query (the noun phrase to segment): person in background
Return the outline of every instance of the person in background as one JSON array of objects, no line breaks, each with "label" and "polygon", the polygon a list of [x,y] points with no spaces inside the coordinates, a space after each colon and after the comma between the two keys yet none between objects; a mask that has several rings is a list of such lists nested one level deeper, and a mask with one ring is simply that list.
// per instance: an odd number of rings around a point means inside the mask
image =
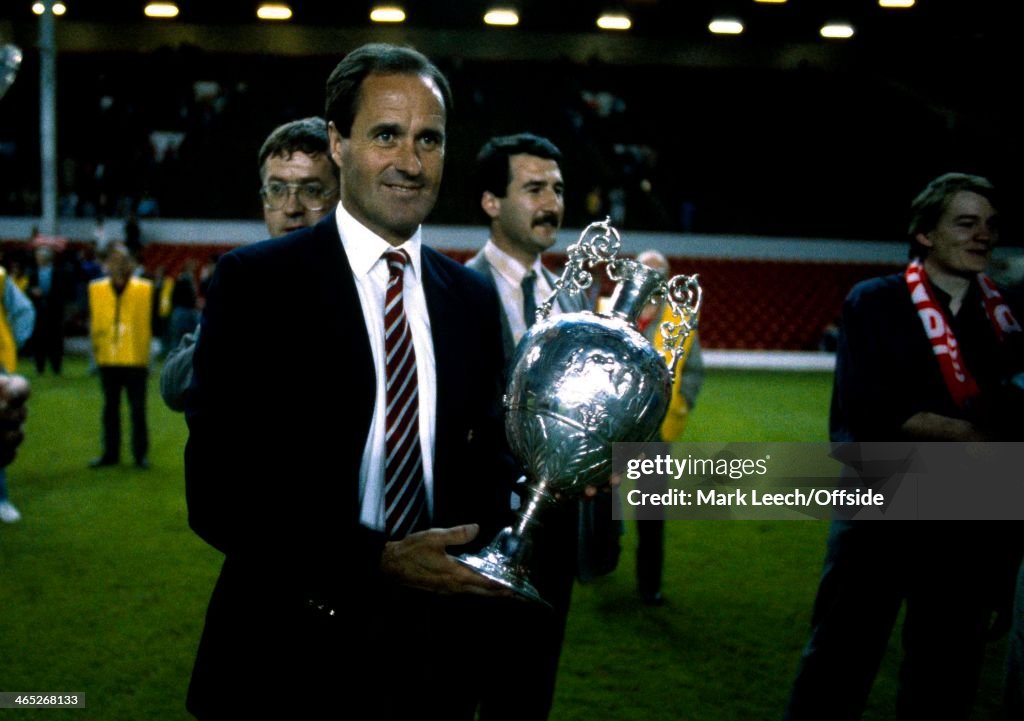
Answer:
[{"label": "person in background", "polygon": [[131,445],[135,466],[140,469],[149,468],[148,453],[149,442],[145,403],[152,332],[153,285],[149,280],[133,276],[135,261],[123,244],[113,242],[108,249],[106,264],[109,276],[95,280],[88,286],[90,334],[101,383],[104,401],[102,416],[102,454],[89,464],[93,469],[120,463],[121,429],[120,404],[122,389],[127,393],[132,425]]},{"label": "person in background", "polygon": [[[993,185],[984,177],[950,172],[931,181],[911,204],[909,264],[903,272],[858,283],[847,297],[842,308],[830,421],[832,442],[943,441],[947,442],[1023,441],[1020,399],[1006,383],[1024,369],[1020,308],[1013,308],[985,272],[999,236],[999,205]],[[894,719],[904,720],[937,719],[967,721],[977,689],[986,636],[1009,620],[1013,572],[1020,560],[1020,523],[875,521],[835,520],[831,523],[825,563],[813,609],[811,628],[784,717],[789,721],[860,718],[902,605],[907,602],[902,633],[903,653]]]},{"label": "person in background", "polygon": [[13,458],[13,449],[20,441],[20,430],[24,417],[21,413],[28,394],[28,383],[14,374],[17,366],[18,349],[32,334],[35,321],[35,311],[31,302],[8,275],[4,268],[0,265],[0,287],[2,291],[0,298],[0,369],[0,454],[0,522],[15,523],[21,519],[21,514],[10,500],[7,479],[7,466]]},{"label": "person in background", "polygon": [[[480,206],[489,222],[489,240],[465,265],[481,274],[496,291],[501,302],[501,316],[506,373],[516,347],[536,319],[536,311],[550,295],[558,277],[542,264],[542,254],[554,245],[564,217],[564,182],[560,168],[561,152],[550,140],[527,132],[488,139],[477,155],[476,172]],[[611,493],[605,493],[596,498],[565,504],[546,515],[543,530],[535,535],[531,579],[543,597],[553,605],[553,612],[517,604],[507,612],[522,635],[504,658],[520,683],[517,694],[486,700],[482,710],[485,719],[501,713],[510,718],[546,719],[553,700],[557,671],[575,576],[585,580],[613,571],[619,556],[620,525],[611,520]],[[586,310],[584,295],[560,294],[552,310],[556,314]],[[516,495],[511,506],[517,509],[520,499]]]},{"label": "person in background", "polygon": [[28,294],[36,308],[36,323],[31,342],[38,374],[43,375],[48,360],[54,374],[60,375],[62,369],[64,348],[64,321],[65,307],[73,290],[73,282],[63,264],[56,263],[53,249],[47,246],[38,246],[35,251],[36,265],[30,275]]},{"label": "person in background", "polygon": [[[331,212],[338,200],[338,170],[329,152],[326,120],[311,117],[286,123],[274,129],[264,142],[258,154],[258,160],[264,220],[270,237],[278,237],[302,228],[312,226]],[[180,335],[167,346],[170,350],[161,373],[160,388],[163,400],[172,410],[184,411],[184,397],[192,378],[192,358],[199,329],[195,322],[196,292],[193,267],[186,265],[187,278],[178,277],[191,291],[188,306],[192,311],[187,321],[175,323],[172,316],[171,325],[183,329]],[[175,284],[175,308],[182,301]]]},{"label": "person in background", "polygon": [[[660,428],[660,441],[677,442],[682,435],[703,383],[705,373],[698,332],[689,335],[684,345],[685,353],[676,369],[670,405]],[[664,561],[664,519],[646,518],[637,522],[638,543],[636,553],[637,589],[642,602],[647,605],[656,606],[663,605],[662,580]],[[648,304],[642,312],[638,321],[638,328],[666,358],[666,362],[671,361],[671,351],[666,351],[660,329],[663,322],[678,322],[669,305],[663,301],[659,304]],[[647,250],[637,254],[637,261],[659,272],[667,279],[671,277],[671,269],[666,256],[655,250]],[[648,480],[659,485],[652,488],[643,488],[643,492],[664,493],[664,477],[651,476]]]}]

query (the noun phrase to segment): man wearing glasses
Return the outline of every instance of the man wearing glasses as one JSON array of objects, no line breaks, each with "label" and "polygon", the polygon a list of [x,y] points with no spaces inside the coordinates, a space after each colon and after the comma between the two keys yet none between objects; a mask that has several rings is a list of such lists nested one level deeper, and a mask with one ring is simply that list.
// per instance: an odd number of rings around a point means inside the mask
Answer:
[{"label": "man wearing glasses", "polygon": [[263,202],[265,223],[271,237],[277,237],[314,224],[330,212],[338,200],[338,172],[328,152],[328,140],[326,122],[321,118],[307,118],[285,124],[274,130],[263,144],[258,156],[262,185],[260,192]]},{"label": "man wearing glasses", "polygon": [[[280,125],[268,136],[258,154],[262,185],[260,190],[266,227],[271,237],[278,237],[315,224],[333,209],[338,199],[338,171],[329,153],[326,121],[321,118],[311,117]],[[160,387],[163,400],[172,410],[183,411],[184,395],[192,380],[192,358],[199,331],[197,327],[194,333],[186,334],[179,345],[168,354],[161,374]]]}]

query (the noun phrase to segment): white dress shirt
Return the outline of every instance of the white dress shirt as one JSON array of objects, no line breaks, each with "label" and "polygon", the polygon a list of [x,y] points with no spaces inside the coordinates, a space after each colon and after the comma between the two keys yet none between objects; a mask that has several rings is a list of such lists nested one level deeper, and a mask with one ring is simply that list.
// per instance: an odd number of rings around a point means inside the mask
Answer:
[{"label": "white dress shirt", "polygon": [[[393,247],[356,220],[338,203],[336,218],[341,241],[350,264],[361,305],[375,365],[376,387],[375,408],[360,467],[360,522],[373,530],[385,531],[384,490],[386,411],[386,371],[383,309],[390,273],[382,255]],[[421,228],[398,248],[407,252],[411,262],[407,263],[404,272],[403,301],[416,356],[419,403],[419,419],[423,474],[429,512],[433,515],[433,455],[436,419],[436,366],[429,318],[422,281],[421,246]]]},{"label": "white dress shirt", "polygon": [[[513,339],[514,345],[519,343],[527,328],[524,312],[523,292],[521,287],[523,279],[531,269],[536,275],[534,290],[536,306],[539,309],[551,294],[553,289],[546,279],[539,255],[531,266],[527,267],[501,249],[489,238],[483,249],[484,256],[492,267],[496,286]],[[552,311],[556,314],[559,310],[557,303]]]}]

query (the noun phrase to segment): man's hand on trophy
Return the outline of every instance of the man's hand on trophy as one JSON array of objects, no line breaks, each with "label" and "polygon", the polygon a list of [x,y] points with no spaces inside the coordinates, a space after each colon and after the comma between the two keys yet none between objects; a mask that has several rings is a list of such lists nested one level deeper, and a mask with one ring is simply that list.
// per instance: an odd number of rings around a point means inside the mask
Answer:
[{"label": "man's hand on trophy", "polygon": [[441,594],[466,593],[496,597],[515,597],[512,591],[457,562],[447,551],[447,547],[462,545],[471,541],[479,532],[478,524],[469,524],[445,529],[435,528],[410,534],[403,539],[386,543],[381,560],[381,573],[399,584]]}]

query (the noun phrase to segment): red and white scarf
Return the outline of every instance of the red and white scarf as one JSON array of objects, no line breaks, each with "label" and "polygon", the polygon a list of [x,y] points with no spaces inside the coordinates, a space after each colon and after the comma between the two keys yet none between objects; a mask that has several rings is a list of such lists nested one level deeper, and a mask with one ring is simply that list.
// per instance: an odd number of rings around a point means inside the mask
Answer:
[{"label": "red and white scarf", "polygon": [[[911,297],[920,317],[948,389],[956,405],[962,408],[980,393],[977,383],[963,362],[953,330],[935,296],[925,270],[919,259],[915,259],[908,266],[904,275]],[[1021,327],[994,283],[982,272],[977,277],[982,292],[985,311],[1000,342],[1010,333],[1021,332]]]}]

